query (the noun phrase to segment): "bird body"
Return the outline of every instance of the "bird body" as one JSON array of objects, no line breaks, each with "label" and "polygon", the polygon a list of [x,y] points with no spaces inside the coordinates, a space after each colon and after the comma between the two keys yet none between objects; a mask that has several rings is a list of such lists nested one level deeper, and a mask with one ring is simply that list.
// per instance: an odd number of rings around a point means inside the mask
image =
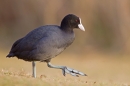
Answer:
[{"label": "bird body", "polygon": [[61,53],[64,49],[72,43],[75,37],[74,34],[73,30],[72,32],[70,32],[66,33],[59,28],[61,27],[54,25],[45,25],[47,26],[42,26],[36,29],[35,29],[29,33],[24,37],[18,40],[14,43],[14,45],[11,50],[9,55],[8,56],[8,57],[12,57],[16,56],[17,58],[22,59],[26,61],[47,61],[52,58],[56,56]]},{"label": "bird body", "polygon": [[75,38],[75,35],[73,30],[74,28],[78,28],[84,31],[86,31],[85,30],[81,22],[81,19],[78,17],[72,14],[68,14],[70,15],[65,16],[61,22],[61,24],[60,26],[54,25],[48,25],[42,26],[33,30],[30,32],[24,37],[16,41],[13,45],[9,53],[6,57],[17,57],[18,59],[22,59],[26,61],[32,61],[33,71],[33,77],[36,77],[36,72],[35,61],[39,61],[46,62],[48,66],[48,67],[53,68],[62,69],[62,70],[64,77],[66,73],[68,73],[74,76],[82,75],[85,76],[87,75],[83,73],[78,71],[71,68],[69,68],[65,66],[56,66],[51,64],[50,61],[51,59],[59,54],[70,45],[71,45]]}]

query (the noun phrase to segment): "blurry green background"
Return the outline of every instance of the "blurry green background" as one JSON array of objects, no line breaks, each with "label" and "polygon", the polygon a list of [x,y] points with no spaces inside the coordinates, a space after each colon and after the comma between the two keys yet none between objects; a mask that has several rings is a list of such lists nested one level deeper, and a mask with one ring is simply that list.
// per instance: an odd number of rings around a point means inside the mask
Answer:
[{"label": "blurry green background", "polygon": [[[26,73],[29,72],[30,76],[32,71],[30,62],[26,62],[22,60],[18,60],[17,58],[13,58],[9,59],[5,58],[9,51],[13,43],[18,39],[25,36],[29,32],[34,29],[40,26],[53,24],[56,25],[60,25],[62,18],[66,15],[71,13],[76,15],[80,17],[84,26],[86,30],[85,32],[77,29],[74,30],[76,37],[74,43],[68,48],[60,55],[51,61],[57,65],[65,65],[79,70],[89,75],[82,80],[89,82],[90,81],[97,82],[101,79],[101,84],[108,80],[108,83],[118,82],[119,83],[130,83],[130,26],[130,0],[0,0],[0,59],[1,57],[0,64],[0,72],[0,77],[5,77],[9,77],[4,74],[3,76],[3,68],[10,72],[16,70],[19,71],[24,69]],[[39,77],[42,73],[48,77],[50,76],[58,79],[54,76],[58,74],[62,78],[61,70],[49,69],[45,63],[37,63],[37,74]],[[114,85],[107,85],[110,86],[116,86]],[[49,79],[53,81],[51,77]],[[8,80],[12,82],[12,79]],[[19,86],[25,86],[24,84]],[[126,84],[121,86],[127,86]],[[74,78],[77,80],[79,78]],[[77,86],[82,86],[81,84]],[[5,80],[7,79],[3,79],[3,81]],[[15,81],[17,79],[13,79]],[[62,86],[64,85],[59,85]]]},{"label": "blurry green background", "polygon": [[109,53],[117,53],[115,54],[122,53],[129,54],[130,50],[130,20],[130,0],[55,0],[57,1],[51,0],[0,0],[0,50],[9,50],[12,44],[18,39],[24,36],[29,32],[34,29],[40,26],[48,24],[53,24],[60,25],[60,23],[63,17],[68,14],[71,13],[81,17],[82,21],[83,24],[87,32],[83,32],[79,30],[75,30],[76,35],[76,39],[74,43],[75,44],[72,44],[71,48],[64,52],[71,53],[75,53],[75,54],[82,51],[82,53],[91,53],[96,52],[100,53],[104,52]]}]

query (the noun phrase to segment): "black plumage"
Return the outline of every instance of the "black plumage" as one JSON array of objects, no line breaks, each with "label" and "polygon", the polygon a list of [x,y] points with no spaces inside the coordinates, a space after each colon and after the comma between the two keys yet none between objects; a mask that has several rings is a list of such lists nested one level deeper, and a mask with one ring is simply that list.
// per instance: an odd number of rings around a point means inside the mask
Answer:
[{"label": "black plumage", "polygon": [[13,45],[7,57],[17,57],[18,59],[22,59],[26,61],[43,61],[48,63],[54,57],[61,53],[64,49],[70,45],[71,45],[75,38],[75,36],[73,30],[75,28],[79,28],[83,30],[84,30],[83,26],[80,27],[81,23],[81,19],[78,17],[72,14],[68,14],[70,15],[65,16],[62,21],[60,26],[54,25],[50,25],[42,26],[33,30],[30,32],[24,37],[16,41]]}]

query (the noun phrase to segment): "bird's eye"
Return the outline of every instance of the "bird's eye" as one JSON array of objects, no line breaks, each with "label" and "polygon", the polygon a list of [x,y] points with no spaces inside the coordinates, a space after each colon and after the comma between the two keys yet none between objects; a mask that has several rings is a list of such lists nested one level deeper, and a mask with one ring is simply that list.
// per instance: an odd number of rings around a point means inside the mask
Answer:
[{"label": "bird's eye", "polygon": [[79,22],[78,18],[77,20],[74,21]]}]

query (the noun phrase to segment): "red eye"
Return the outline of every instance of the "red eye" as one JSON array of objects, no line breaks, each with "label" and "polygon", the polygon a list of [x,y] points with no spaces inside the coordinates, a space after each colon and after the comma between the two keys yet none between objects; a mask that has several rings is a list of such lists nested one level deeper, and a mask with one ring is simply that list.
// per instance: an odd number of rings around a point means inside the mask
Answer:
[{"label": "red eye", "polygon": [[79,22],[77,19],[76,22]]}]

